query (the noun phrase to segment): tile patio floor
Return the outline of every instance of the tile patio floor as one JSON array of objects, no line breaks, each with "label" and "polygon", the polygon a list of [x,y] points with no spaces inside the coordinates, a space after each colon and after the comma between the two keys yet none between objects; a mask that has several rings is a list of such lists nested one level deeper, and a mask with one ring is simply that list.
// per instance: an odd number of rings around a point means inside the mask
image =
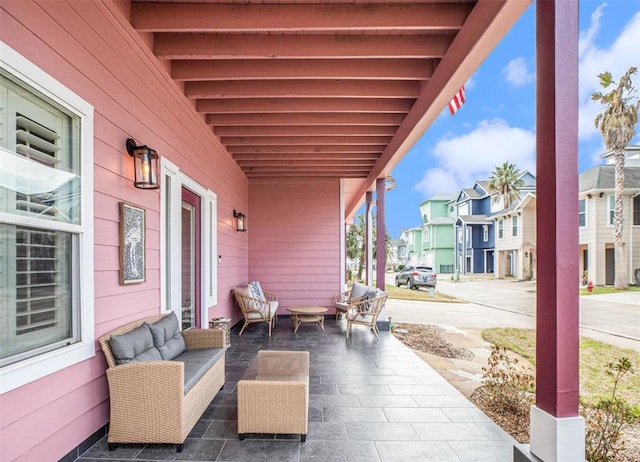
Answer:
[{"label": "tile patio floor", "polygon": [[[390,462],[409,461],[466,462],[512,462],[515,441],[416,355],[388,332],[382,332],[378,343],[372,333],[362,326],[354,326],[350,340],[345,339],[346,322],[327,317],[324,334],[315,324],[303,324],[295,335],[291,331],[288,317],[280,317],[271,338],[267,337],[267,327],[263,324],[251,324],[239,338],[236,329],[232,331],[231,346],[227,351],[225,386],[212,402],[185,442],[183,453],[177,453],[174,445],[121,445],[113,452],[107,451],[106,436],[83,454],[77,461],[206,461],[294,462],[315,461],[321,462],[342,461]],[[306,443],[301,443],[298,435],[248,435],[245,441],[238,441],[237,427],[236,385],[250,362],[261,349],[288,350],[306,350],[310,352],[309,428]]]}]

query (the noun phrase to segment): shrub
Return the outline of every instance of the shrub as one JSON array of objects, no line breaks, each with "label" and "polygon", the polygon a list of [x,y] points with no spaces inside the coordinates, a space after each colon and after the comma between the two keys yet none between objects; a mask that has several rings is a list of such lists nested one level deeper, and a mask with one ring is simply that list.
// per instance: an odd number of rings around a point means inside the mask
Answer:
[{"label": "shrub", "polygon": [[618,455],[625,447],[622,431],[626,425],[630,425],[639,419],[638,410],[630,405],[627,401],[616,396],[617,387],[621,379],[628,373],[634,373],[631,363],[628,358],[621,358],[615,363],[609,363],[605,373],[613,379],[613,389],[610,397],[602,397],[594,404],[587,403],[582,401],[582,407],[586,428],[586,453],[588,462],[607,462],[616,460]]},{"label": "shrub", "polygon": [[528,416],[530,407],[534,401],[535,379],[532,369],[519,364],[519,360],[508,355],[506,348],[496,345],[492,345],[487,367],[482,368],[483,374],[482,381],[485,389],[488,404],[495,410],[524,416]]}]

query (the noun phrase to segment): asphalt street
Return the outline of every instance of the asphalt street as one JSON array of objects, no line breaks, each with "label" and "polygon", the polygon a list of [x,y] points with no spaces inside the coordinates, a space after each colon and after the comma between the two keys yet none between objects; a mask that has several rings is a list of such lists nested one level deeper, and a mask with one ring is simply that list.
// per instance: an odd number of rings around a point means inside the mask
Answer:
[{"label": "asphalt street", "polygon": [[[438,325],[450,331],[471,329],[478,330],[490,327],[504,327],[535,328],[536,323],[535,319],[536,305],[535,282],[493,279],[489,278],[455,281],[442,277],[438,281],[437,291],[465,300],[469,303],[444,303],[424,301],[387,300],[384,316],[391,316],[393,323],[414,323]],[[579,298],[580,310],[580,334],[601,341],[624,348],[640,351],[640,292],[621,292],[612,294],[583,296]],[[395,274],[387,273],[387,283],[393,284]]]}]

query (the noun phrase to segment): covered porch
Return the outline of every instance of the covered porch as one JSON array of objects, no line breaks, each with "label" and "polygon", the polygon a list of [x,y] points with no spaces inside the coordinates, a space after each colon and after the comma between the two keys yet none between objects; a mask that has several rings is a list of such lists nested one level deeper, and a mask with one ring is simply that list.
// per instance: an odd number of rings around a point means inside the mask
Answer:
[{"label": "covered porch", "polygon": [[[51,172],[73,165],[81,187],[72,200],[56,199],[54,204],[72,213],[77,223],[60,223],[62,212],[46,217],[13,206],[22,201],[19,191],[8,188],[12,210],[0,212],[0,224],[9,234],[2,273],[7,292],[5,333],[15,333],[19,305],[38,281],[21,284],[15,276],[17,238],[25,233],[65,235],[73,244],[56,252],[56,261],[70,261],[65,282],[53,290],[49,310],[57,316],[52,328],[63,332],[61,343],[47,342],[45,352],[31,342],[21,351],[12,351],[0,371],[0,458],[8,460],[56,460],[81,447],[109,421],[109,400],[104,359],[95,342],[101,335],[131,320],[172,311],[202,329],[213,317],[241,318],[230,294],[233,287],[255,279],[279,294],[281,306],[333,306],[333,296],[345,288],[345,228],[364,203],[369,214],[375,202],[378,235],[384,235],[385,179],[531,3],[523,0],[311,2],[80,0],[56,1],[3,0],[0,63],[4,87],[28,96],[19,109],[1,112],[6,135],[0,138],[9,157],[44,157],[23,144],[25,126],[34,142],[51,147]],[[537,37],[538,235],[546,237],[538,248],[539,281],[538,308],[538,411],[532,425],[531,451],[546,462],[582,459],[583,428],[578,412],[578,306],[575,285],[577,273],[577,101],[578,1],[547,0],[537,2]],[[433,373],[387,334],[376,345],[368,332],[348,344],[337,334],[335,346],[321,342],[332,337],[298,336],[293,348],[313,347],[314,380],[348,377],[360,384],[328,383],[329,393],[315,393],[313,417],[321,428],[337,422],[347,440],[376,450],[376,457],[394,457],[417,441],[417,450],[443,449],[429,460],[464,460],[452,443],[422,444],[429,431],[419,431],[419,425],[474,423],[454,421],[451,410],[423,406],[429,395],[392,392],[403,384],[384,383],[385,377],[416,382],[422,391],[447,385],[420,384]],[[145,215],[142,277],[123,282],[119,207],[131,203]],[[128,152],[128,138],[160,155],[157,189],[135,188],[133,162]],[[230,384],[255,350],[289,342],[288,326],[280,324],[272,341],[248,335],[229,350]],[[392,403],[402,396],[419,411],[399,413],[369,388],[387,391]],[[377,281],[384,281],[383,239],[378,240]],[[234,412],[231,404],[216,401],[207,416]],[[340,444],[318,443],[311,439],[301,448],[339,448]],[[413,422],[397,419],[420,419],[433,413],[443,422]],[[390,368],[402,362],[411,364],[412,376]],[[247,217],[246,233],[236,227],[237,211]],[[23,261],[25,267],[40,263],[37,255]],[[81,128],[55,131],[56,124]],[[34,197],[33,211],[44,204]],[[251,458],[263,457],[262,451],[253,451]],[[387,442],[376,438],[397,434]]]},{"label": "covered porch", "polygon": [[[116,461],[143,460],[167,461],[176,459],[210,461],[300,462],[305,461],[366,461],[403,462],[413,460],[448,462],[507,462],[513,460],[514,440],[412,351],[388,332],[381,332],[379,343],[370,330],[360,326],[354,326],[349,341],[345,337],[346,322],[326,319],[324,332],[315,325],[304,325],[294,334],[286,317],[280,317],[270,339],[267,335],[267,328],[263,323],[250,325],[241,337],[237,335],[239,325],[231,333],[231,346],[227,351],[227,370],[225,386],[212,402],[187,439],[182,454],[176,454],[175,445],[122,445],[109,453],[105,435],[78,458],[77,462],[87,462],[105,458]],[[305,350],[310,352],[309,401],[309,426],[306,442],[301,443],[299,435],[248,435],[246,440],[239,442],[237,430],[237,404],[236,385],[259,350]]]}]

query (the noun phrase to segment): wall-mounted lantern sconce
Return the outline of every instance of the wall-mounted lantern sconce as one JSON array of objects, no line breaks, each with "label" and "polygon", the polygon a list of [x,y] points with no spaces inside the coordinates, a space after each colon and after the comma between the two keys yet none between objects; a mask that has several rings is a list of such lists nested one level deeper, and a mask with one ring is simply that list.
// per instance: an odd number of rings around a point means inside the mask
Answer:
[{"label": "wall-mounted lantern sconce", "polygon": [[159,161],[157,152],[145,145],[138,146],[134,140],[130,138],[126,140],[126,148],[128,153],[134,160],[134,168],[135,174],[134,187],[142,189],[157,189],[160,187],[159,182]]},{"label": "wall-mounted lantern sconce", "polygon": [[236,230],[240,232],[242,232],[247,231],[246,224],[246,216],[243,214],[234,210],[233,215],[236,220]]},{"label": "wall-mounted lantern sconce", "polygon": [[601,198],[604,196],[604,192],[600,192],[599,195],[600,199]]}]

